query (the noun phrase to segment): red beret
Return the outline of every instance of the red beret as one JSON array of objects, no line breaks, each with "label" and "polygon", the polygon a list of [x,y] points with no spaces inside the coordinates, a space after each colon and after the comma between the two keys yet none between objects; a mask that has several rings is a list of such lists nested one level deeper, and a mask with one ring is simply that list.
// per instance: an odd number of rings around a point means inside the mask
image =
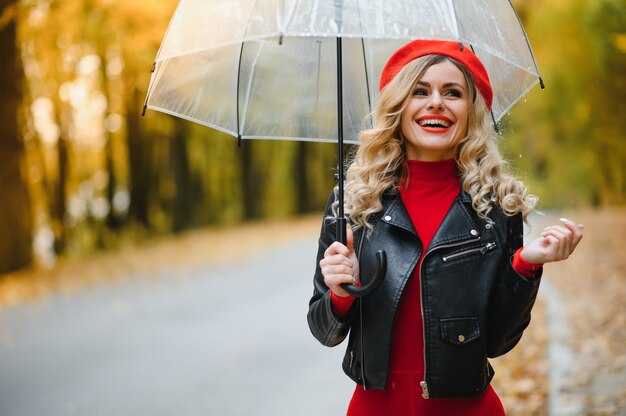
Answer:
[{"label": "red beret", "polygon": [[394,53],[388,60],[383,69],[380,80],[380,90],[382,90],[404,66],[415,59],[423,56],[432,54],[443,55],[454,59],[464,65],[472,75],[477,88],[484,98],[489,109],[491,109],[493,94],[487,71],[476,55],[467,47],[462,48],[458,42],[449,41],[427,40],[415,40],[403,46]]}]

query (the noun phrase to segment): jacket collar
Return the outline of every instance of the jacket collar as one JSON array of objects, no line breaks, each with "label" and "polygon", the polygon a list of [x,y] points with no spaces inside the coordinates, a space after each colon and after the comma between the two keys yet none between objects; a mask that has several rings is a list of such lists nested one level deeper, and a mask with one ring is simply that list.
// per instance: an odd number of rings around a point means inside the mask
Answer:
[{"label": "jacket collar", "polygon": [[[429,246],[429,250],[438,246],[453,244],[460,242],[476,240],[480,239],[480,229],[476,223],[475,214],[471,204],[471,196],[461,187],[461,192],[454,201],[450,209],[444,218],[433,238]],[[399,227],[417,236],[417,233],[404,204],[398,192],[390,192],[386,194],[387,204],[383,204],[384,207],[381,219],[384,222],[394,226]]]}]

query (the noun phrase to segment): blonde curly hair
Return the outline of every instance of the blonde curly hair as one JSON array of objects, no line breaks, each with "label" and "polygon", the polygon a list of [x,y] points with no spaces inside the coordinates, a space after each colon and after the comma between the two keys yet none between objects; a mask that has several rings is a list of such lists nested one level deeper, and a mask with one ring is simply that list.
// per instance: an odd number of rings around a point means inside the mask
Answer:
[{"label": "blonde curly hair", "polygon": [[429,67],[448,60],[458,67],[464,75],[470,90],[470,101],[467,134],[456,144],[455,159],[461,176],[463,189],[471,196],[473,207],[480,217],[491,223],[489,213],[496,205],[508,216],[522,213],[524,221],[537,204],[537,198],[529,194],[525,185],[505,171],[506,164],[499,152],[490,114],[484,99],[477,91],[472,76],[463,65],[450,57],[439,55],[428,55],[410,62],[397,74],[381,92],[374,112],[375,126],[360,133],[361,143],[347,172],[345,191],[345,213],[354,226],[371,229],[370,216],[382,210],[382,194],[389,189],[398,191],[407,177],[405,140],[401,127],[401,114],[411,99],[418,82]]}]

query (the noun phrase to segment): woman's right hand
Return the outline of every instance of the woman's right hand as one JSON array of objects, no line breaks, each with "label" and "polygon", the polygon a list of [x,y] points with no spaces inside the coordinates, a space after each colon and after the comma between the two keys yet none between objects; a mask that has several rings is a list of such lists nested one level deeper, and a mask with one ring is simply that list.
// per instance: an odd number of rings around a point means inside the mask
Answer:
[{"label": "woman's right hand", "polygon": [[324,278],[324,282],[334,294],[340,297],[344,297],[351,296],[340,286],[345,283],[357,285],[359,277],[359,263],[356,255],[354,251],[354,238],[351,226],[348,223],[346,233],[346,246],[339,242],[335,242],[328,247],[324,253],[324,257],[320,262],[321,271]]}]

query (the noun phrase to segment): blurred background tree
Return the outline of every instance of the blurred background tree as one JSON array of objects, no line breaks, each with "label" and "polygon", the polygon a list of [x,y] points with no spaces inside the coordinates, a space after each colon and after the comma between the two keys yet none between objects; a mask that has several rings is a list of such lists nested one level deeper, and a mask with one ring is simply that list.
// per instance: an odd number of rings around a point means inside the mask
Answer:
[{"label": "blurred background tree", "polygon": [[[209,225],[227,225],[253,219],[282,218],[321,210],[334,183],[335,150],[333,144],[256,141],[237,146],[236,140],[217,131],[155,112],[141,116],[152,63],[177,2],[158,0],[0,0],[0,96],[2,100],[0,157],[0,273],[36,263],[50,266],[58,256],[76,256],[102,249],[114,249],[134,241]],[[501,145],[513,167],[541,199],[541,208],[622,204],[626,201],[625,99],[626,87],[626,8],[624,0],[518,0],[513,2],[524,22],[547,87],[544,92],[536,88],[503,119]]]},{"label": "blurred background tree", "polygon": [[626,0],[556,0],[539,2],[533,1],[514,2],[525,18],[525,27],[530,36],[546,87],[544,91],[535,88],[505,119],[505,133],[503,147],[534,193],[540,197],[542,207],[597,206],[626,203],[626,126],[626,99]]},{"label": "blurred background tree", "polygon": [[31,243],[31,210],[24,167],[25,150],[24,149],[19,115],[23,102],[22,83],[23,75],[17,38],[17,23],[18,7],[17,0],[1,0],[0,5],[0,50],[2,54],[0,61],[0,123],[2,133],[0,140],[0,273],[28,265],[32,260]]}]

